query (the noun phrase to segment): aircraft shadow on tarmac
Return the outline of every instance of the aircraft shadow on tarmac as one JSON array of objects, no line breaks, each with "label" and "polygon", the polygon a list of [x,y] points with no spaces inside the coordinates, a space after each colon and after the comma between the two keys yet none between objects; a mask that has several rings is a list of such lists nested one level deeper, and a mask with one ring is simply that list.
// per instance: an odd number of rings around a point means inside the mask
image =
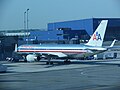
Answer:
[{"label": "aircraft shadow on tarmac", "polygon": [[29,80],[0,80],[0,82],[27,82]]},{"label": "aircraft shadow on tarmac", "polygon": [[[71,65],[70,64],[60,63],[56,63],[47,65],[44,63],[40,63],[38,64],[34,64],[37,65],[45,65],[46,67],[44,68],[49,68],[57,66],[67,65]],[[72,63],[71,62],[71,64],[72,64]]]}]

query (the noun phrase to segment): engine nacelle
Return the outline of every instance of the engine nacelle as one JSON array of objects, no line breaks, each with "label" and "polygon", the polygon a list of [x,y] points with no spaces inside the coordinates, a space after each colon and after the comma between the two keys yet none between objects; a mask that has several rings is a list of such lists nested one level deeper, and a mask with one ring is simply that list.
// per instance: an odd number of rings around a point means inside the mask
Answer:
[{"label": "engine nacelle", "polygon": [[40,56],[35,55],[31,54],[30,54],[26,56],[26,60],[29,62],[38,61],[41,59]]}]

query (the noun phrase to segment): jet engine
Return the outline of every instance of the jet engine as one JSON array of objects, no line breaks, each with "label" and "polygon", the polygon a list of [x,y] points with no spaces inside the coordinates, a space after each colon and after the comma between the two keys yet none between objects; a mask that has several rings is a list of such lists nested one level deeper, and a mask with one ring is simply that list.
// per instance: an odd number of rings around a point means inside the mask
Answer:
[{"label": "jet engine", "polygon": [[30,54],[26,56],[26,60],[29,62],[38,61],[42,58],[41,57],[33,54]]}]

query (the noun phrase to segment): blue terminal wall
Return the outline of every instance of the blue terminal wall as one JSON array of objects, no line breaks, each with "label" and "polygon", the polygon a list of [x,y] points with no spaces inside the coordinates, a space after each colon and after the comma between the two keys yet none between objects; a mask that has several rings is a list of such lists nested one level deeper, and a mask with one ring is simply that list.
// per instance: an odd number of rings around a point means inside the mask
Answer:
[{"label": "blue terminal wall", "polygon": [[70,28],[72,30],[86,30],[86,31],[90,36],[93,32],[93,19],[82,19],[84,20],[80,20],[66,21],[61,22],[49,23],[48,26],[48,31],[53,30],[58,30],[60,28]]},{"label": "blue terminal wall", "polygon": [[66,28],[71,29],[66,32],[69,32],[71,30],[84,30],[90,35],[92,35],[94,31],[95,31],[99,24],[100,24],[101,20],[108,20],[108,23],[105,35],[105,38],[103,39],[110,41],[116,38],[116,39],[120,40],[120,34],[119,36],[120,30],[120,18],[93,18],[89,19],[77,20],[69,21],[57,22],[53,23],[49,23],[48,25],[48,29],[49,31],[52,30],[56,31],[57,30],[60,28]]},{"label": "blue terminal wall", "polygon": [[111,41],[116,38],[118,40],[120,40],[120,34],[119,36],[120,32],[120,18],[93,18],[93,30],[95,30],[99,24],[101,20],[108,20],[108,23],[105,35],[105,38],[104,39],[108,41]]},{"label": "blue terminal wall", "polygon": [[100,24],[101,20],[108,20],[107,30],[108,29],[112,27],[120,27],[120,18],[93,18],[93,30],[95,30],[98,26]]}]

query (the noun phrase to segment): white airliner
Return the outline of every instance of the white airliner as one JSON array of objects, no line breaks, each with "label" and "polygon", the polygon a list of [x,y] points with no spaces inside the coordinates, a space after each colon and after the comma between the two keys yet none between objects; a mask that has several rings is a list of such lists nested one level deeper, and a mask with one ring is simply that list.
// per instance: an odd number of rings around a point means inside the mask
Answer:
[{"label": "white airliner", "polygon": [[38,61],[43,57],[49,58],[48,59],[47,63],[51,63],[49,62],[51,58],[66,58],[65,60],[67,61],[69,59],[73,59],[73,58],[77,59],[89,57],[89,56],[93,55],[107,51],[110,47],[112,47],[114,43],[111,44],[111,46],[106,48],[107,47],[102,47],[102,45],[106,29],[108,21],[109,20],[102,20],[98,27],[95,31],[94,33],[87,44],[83,45],[78,45],[72,44],[74,45],[68,44],[45,44],[47,45],[43,44],[28,44],[22,45],[15,49],[15,51],[16,53],[21,55],[24,56],[27,61],[35,61],[39,60]]}]

